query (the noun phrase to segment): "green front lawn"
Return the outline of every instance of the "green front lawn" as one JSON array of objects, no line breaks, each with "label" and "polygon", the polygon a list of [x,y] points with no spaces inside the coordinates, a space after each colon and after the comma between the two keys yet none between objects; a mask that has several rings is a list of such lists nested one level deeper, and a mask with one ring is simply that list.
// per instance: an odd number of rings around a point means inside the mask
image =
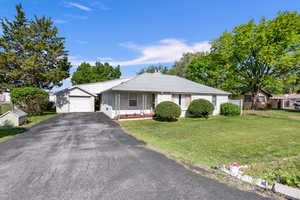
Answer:
[{"label": "green front lawn", "polygon": [[[275,162],[284,159],[300,155],[300,112],[270,110],[272,111],[248,111],[243,116],[231,117],[222,117],[224,116],[213,117],[207,120],[191,118],[182,118],[175,122],[161,122],[152,120],[132,121],[121,121],[120,123],[128,132],[145,141],[152,146],[177,158],[186,160],[192,163],[209,166],[221,166],[232,162],[236,162],[243,165],[247,164]],[[300,162],[298,158],[297,162]]]},{"label": "green front lawn", "polygon": [[25,131],[27,127],[28,128],[31,127],[31,126],[36,124],[51,117],[55,115],[55,113],[53,112],[45,112],[41,115],[36,116],[32,116],[28,117],[28,123],[20,127],[0,127],[0,142],[5,141],[5,140],[10,138]]},{"label": "green front lawn", "polygon": [[17,127],[15,128],[1,128],[0,126],[0,142],[1,142],[9,138],[13,137],[13,136],[22,132],[26,129],[24,128]]},{"label": "green front lawn", "polygon": [[40,122],[54,116],[57,113],[53,112],[45,111],[42,115],[32,116],[28,117],[28,123],[23,126],[23,127],[27,127],[27,128]]}]

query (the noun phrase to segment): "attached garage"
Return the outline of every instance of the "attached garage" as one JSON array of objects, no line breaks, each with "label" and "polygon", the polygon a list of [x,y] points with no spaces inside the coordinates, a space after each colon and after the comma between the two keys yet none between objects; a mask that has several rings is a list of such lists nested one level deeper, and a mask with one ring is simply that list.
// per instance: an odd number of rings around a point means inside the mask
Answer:
[{"label": "attached garage", "polygon": [[70,96],[70,100],[69,98],[70,103],[69,112],[94,112],[94,108],[91,102],[91,98],[93,97],[88,97],[74,96]]},{"label": "attached garage", "polygon": [[56,93],[56,109],[57,113],[78,112],[94,112],[95,110],[95,95],[89,92],[78,87],[74,87],[74,88],[63,90],[59,92]]}]

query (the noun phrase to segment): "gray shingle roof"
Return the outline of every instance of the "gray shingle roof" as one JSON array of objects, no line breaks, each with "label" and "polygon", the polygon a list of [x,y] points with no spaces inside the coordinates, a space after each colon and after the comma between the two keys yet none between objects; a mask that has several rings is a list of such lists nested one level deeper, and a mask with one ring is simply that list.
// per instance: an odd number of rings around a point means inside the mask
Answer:
[{"label": "gray shingle roof", "polygon": [[229,95],[230,93],[217,89],[200,84],[177,76],[171,75],[167,75],[159,73],[144,73],[133,78],[112,88],[112,90],[117,91],[137,91],[160,92],[165,92],[184,93],[207,94],[218,94]]},{"label": "gray shingle roof", "polygon": [[0,118],[1,118],[9,114],[12,114],[18,117],[21,117],[29,115],[23,111],[19,109],[14,109],[10,111],[6,111],[8,112],[2,114],[1,116],[0,114]]}]

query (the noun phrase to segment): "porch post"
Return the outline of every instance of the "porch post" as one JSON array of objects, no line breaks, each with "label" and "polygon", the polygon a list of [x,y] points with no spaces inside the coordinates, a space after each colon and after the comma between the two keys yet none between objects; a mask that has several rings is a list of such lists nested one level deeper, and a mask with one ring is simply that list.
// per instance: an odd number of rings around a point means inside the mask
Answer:
[{"label": "porch post", "polygon": [[120,117],[120,94],[119,93],[115,93],[115,109],[116,119],[119,119]]}]

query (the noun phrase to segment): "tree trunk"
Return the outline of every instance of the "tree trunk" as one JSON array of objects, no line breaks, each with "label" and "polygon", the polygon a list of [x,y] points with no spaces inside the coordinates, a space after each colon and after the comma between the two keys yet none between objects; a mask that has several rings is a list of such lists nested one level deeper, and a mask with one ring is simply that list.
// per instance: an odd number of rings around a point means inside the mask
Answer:
[{"label": "tree trunk", "polygon": [[252,94],[252,101],[251,108],[252,110],[256,110],[257,106],[256,102],[257,104],[257,97],[258,91],[254,91],[250,94]]}]

